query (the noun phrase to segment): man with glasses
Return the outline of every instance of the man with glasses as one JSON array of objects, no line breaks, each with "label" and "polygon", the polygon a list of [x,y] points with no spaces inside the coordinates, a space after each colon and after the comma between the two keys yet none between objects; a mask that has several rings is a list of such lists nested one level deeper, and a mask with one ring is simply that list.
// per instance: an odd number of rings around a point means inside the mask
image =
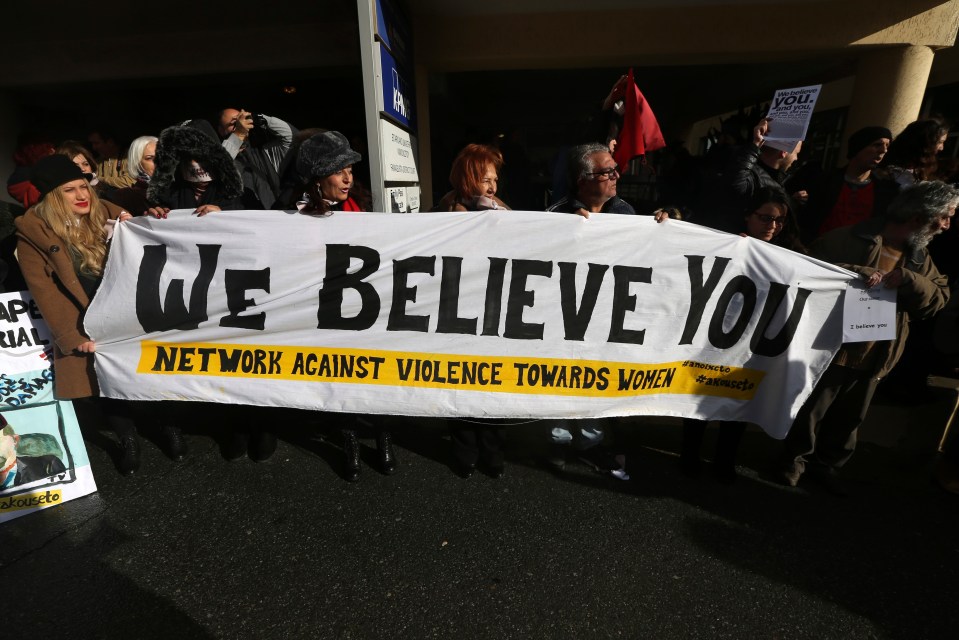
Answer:
[{"label": "man with glasses", "polygon": [[571,193],[546,210],[553,212],[574,213],[587,218],[594,213],[608,213],[631,214],[636,213],[631,205],[617,196],[617,185],[619,177],[617,166],[607,146],[599,143],[592,143],[574,147],[569,155],[568,175]]},{"label": "man with glasses", "polygon": [[[615,194],[619,175],[616,164],[607,146],[599,143],[576,146],[570,151],[568,169],[570,194],[549,208],[550,212],[578,214],[586,218],[599,213],[635,214],[633,207]],[[546,421],[550,429],[551,451],[546,460],[547,465],[556,471],[562,471],[565,467],[568,450],[575,440],[578,459],[600,473],[622,479],[628,479],[624,467],[607,448],[602,446],[604,431],[599,419],[584,419],[575,421],[555,420]]]}]

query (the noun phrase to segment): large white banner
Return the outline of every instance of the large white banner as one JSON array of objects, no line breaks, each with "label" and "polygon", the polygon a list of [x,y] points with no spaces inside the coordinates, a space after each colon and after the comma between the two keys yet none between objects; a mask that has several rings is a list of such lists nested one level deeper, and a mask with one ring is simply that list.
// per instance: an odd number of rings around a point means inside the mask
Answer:
[{"label": "large white banner", "polygon": [[430,213],[418,214],[340,213],[324,218],[286,212],[219,212],[199,218],[178,210],[164,220],[142,218],[117,225],[103,284],[86,315],[86,330],[97,342],[96,364],[102,393],[110,397],[151,400],[177,399],[403,415],[495,417],[591,417],[652,414],[755,422],[775,437],[784,437],[795,414],[841,343],[841,298],[852,273],[755,240],[673,220],[660,224],[644,216],[600,215],[591,217],[539,212]]}]

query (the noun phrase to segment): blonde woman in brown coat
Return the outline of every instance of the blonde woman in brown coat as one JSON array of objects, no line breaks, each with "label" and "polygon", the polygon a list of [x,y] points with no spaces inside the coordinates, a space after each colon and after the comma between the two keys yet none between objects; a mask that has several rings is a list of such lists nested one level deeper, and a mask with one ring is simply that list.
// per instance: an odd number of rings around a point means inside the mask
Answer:
[{"label": "blonde woman in brown coat", "polygon": [[[31,181],[41,194],[41,201],[16,220],[18,243],[17,254],[24,277],[54,338],[54,394],[57,399],[66,400],[99,396],[93,361],[96,344],[84,331],[83,316],[101,281],[106,260],[109,225],[129,219],[132,215],[117,206],[100,200],[78,167],[65,155],[53,155],[42,159],[32,168]],[[131,402],[101,398],[98,403],[120,442],[119,470],[125,474],[133,474],[140,464],[140,444],[131,414]]]}]

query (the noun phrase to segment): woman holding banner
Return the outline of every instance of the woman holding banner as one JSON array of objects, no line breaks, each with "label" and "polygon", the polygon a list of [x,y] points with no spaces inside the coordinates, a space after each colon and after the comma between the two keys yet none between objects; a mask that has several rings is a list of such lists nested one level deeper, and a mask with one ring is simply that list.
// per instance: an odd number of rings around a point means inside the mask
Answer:
[{"label": "woman holding banner", "polygon": [[[156,144],[152,170],[146,189],[146,199],[149,205],[145,214],[159,219],[166,219],[171,209],[189,209],[198,217],[217,212],[263,208],[253,192],[245,189],[240,175],[232,158],[220,142],[211,124],[205,120],[193,119],[184,124],[168,127],[162,131]],[[239,460],[247,456],[255,462],[264,462],[273,456],[277,447],[277,438],[270,426],[271,409],[244,405],[171,401],[163,403],[163,410],[174,419],[185,420],[189,417],[223,425],[220,442],[222,455],[229,461]]]},{"label": "woman holding banner", "polygon": [[[503,155],[496,149],[487,145],[469,144],[455,158],[451,169],[450,180],[453,190],[444,196],[434,210],[457,212],[509,209],[497,196],[498,172],[503,166]],[[472,476],[478,463],[482,464],[489,475],[494,478],[501,478],[505,472],[505,458],[503,450],[506,438],[505,424],[500,419],[454,419],[448,422],[452,447],[453,467],[457,474],[465,478]]]},{"label": "woman holding banner", "polygon": [[[335,212],[362,212],[371,209],[372,200],[369,192],[353,179],[353,165],[361,160],[361,155],[351,148],[346,137],[338,131],[326,131],[316,134],[304,141],[297,153],[296,168],[300,176],[308,176],[301,200],[296,203],[297,209],[304,214],[326,216],[331,215]],[[357,427],[363,425],[372,427],[375,432],[380,470],[388,476],[396,471],[397,462],[392,443],[392,435],[380,422],[381,418],[369,418],[359,415],[347,417],[347,425],[342,429],[345,458],[345,479],[350,482],[358,481],[360,475],[361,461]]]},{"label": "woman holding banner", "polygon": [[[790,199],[783,191],[773,188],[764,188],[757,191],[750,204],[749,212],[745,217],[745,230],[740,234],[744,237],[756,239],[802,253],[807,252],[798,239],[798,227],[790,217],[792,207]],[[731,484],[736,480],[735,461],[737,451],[747,424],[739,421],[720,421],[715,456],[713,460],[713,474],[718,481],[724,484]],[[700,454],[707,424],[704,420],[685,418],[683,422],[683,433],[680,460],[681,469],[686,476],[695,477],[699,475],[702,464]]]},{"label": "woman holding banner", "polygon": [[[26,281],[54,338],[55,398],[65,400],[99,396],[93,361],[96,344],[83,332],[83,315],[101,282],[113,225],[132,216],[118,206],[100,200],[79,167],[66,155],[52,155],[39,160],[32,170],[31,181],[41,194],[41,201],[16,220],[18,243],[18,258]],[[133,474],[140,466],[140,443],[132,416],[132,404],[128,401],[100,398],[99,406],[119,441],[121,451],[116,466],[126,475]]]}]

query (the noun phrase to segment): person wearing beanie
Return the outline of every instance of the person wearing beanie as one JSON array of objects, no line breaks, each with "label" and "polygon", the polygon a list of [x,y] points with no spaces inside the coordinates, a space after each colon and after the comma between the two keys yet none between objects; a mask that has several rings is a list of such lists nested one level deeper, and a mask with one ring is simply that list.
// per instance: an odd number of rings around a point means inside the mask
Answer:
[{"label": "person wearing beanie", "polygon": [[78,141],[70,140],[66,140],[57,147],[56,152],[69,158],[80,168],[91,187],[95,187],[98,195],[102,197],[105,195],[107,185],[99,181],[97,174],[98,166],[93,154]]},{"label": "person wearing beanie", "polygon": [[874,173],[888,151],[892,134],[888,129],[880,126],[869,126],[854,132],[848,139],[847,166],[824,174],[816,186],[811,189],[808,204],[800,220],[804,242],[809,242],[833,229],[858,223],[882,214],[899,189],[892,181],[877,177]]},{"label": "person wearing beanie", "polygon": [[[336,212],[367,212],[371,206],[371,198],[368,191],[353,179],[353,165],[362,159],[360,154],[352,149],[346,137],[338,131],[323,131],[312,136],[303,142],[298,149],[296,159],[296,172],[306,178],[302,198],[295,204],[298,210],[307,215],[329,216]],[[396,471],[397,462],[392,443],[392,435],[383,425],[381,417],[355,414],[347,418],[342,431],[345,460],[344,478],[351,483],[360,478],[361,464],[359,430],[371,430],[375,433],[380,471],[388,476]]]},{"label": "person wearing beanie", "polygon": [[[66,155],[50,155],[39,160],[32,169],[31,182],[40,194],[41,201],[16,220],[19,260],[26,282],[54,338],[54,395],[60,401],[99,396],[93,361],[96,344],[83,330],[83,316],[101,281],[106,261],[109,231],[112,225],[132,218],[129,213],[117,206],[100,200],[77,165]],[[140,465],[140,444],[131,415],[132,402],[98,397],[98,404],[121,444],[117,467],[125,474],[133,474]]]},{"label": "person wearing beanie", "polygon": [[372,204],[370,195],[364,186],[354,180],[352,167],[362,159],[360,154],[352,149],[346,137],[338,131],[327,131],[317,134],[304,141],[297,152],[296,168],[298,173],[306,179],[301,200],[296,203],[297,209],[305,213],[320,214],[329,214],[336,211],[368,211]]}]

